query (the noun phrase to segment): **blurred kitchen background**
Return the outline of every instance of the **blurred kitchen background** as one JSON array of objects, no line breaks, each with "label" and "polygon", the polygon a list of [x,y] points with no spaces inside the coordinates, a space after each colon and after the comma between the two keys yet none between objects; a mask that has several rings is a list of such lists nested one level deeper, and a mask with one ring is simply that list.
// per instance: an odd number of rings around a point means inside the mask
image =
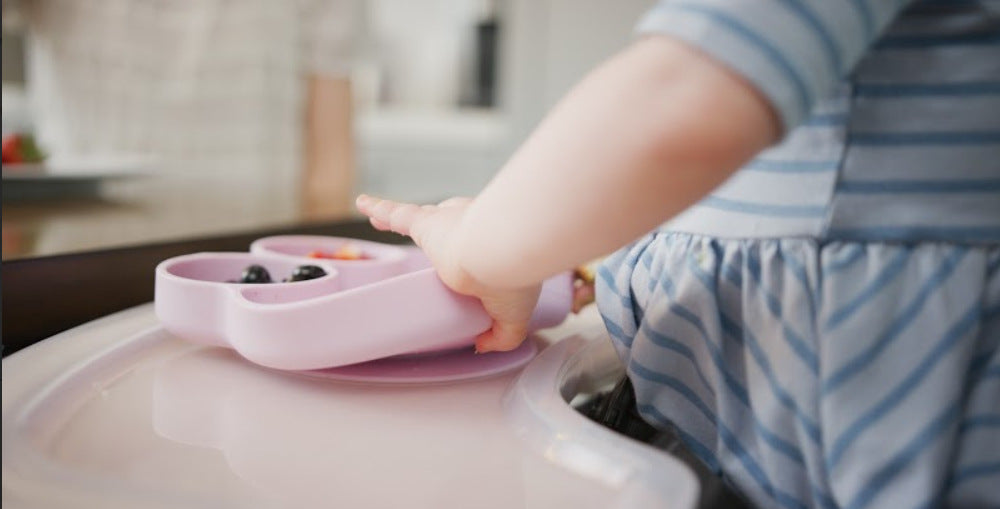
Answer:
[{"label": "blurred kitchen background", "polygon": [[[127,124],[177,113],[169,105],[170,90],[207,84],[226,94],[254,93],[251,84],[235,78],[228,84],[225,65],[191,52],[212,44],[197,35],[223,33],[231,8],[252,5],[260,15],[242,50],[272,52],[279,61],[285,54],[277,47],[306,34],[325,42],[306,49],[350,84],[353,152],[349,194],[365,193],[424,203],[478,192],[560,96],[589,69],[629,43],[633,25],[651,1],[547,0],[352,0],[329,12],[320,5],[296,14],[306,28],[290,33],[276,9],[297,9],[303,3],[262,0],[211,0],[209,14],[183,18],[185,0],[99,0],[114,5],[108,12],[124,14],[102,19],[103,24],[86,33],[72,21],[93,4],[79,0],[4,0],[2,52],[4,158],[3,177],[3,259],[15,259],[335,220],[351,215],[348,205],[308,196],[304,171],[309,156],[271,157],[272,152],[302,148],[302,140],[273,139],[274,151],[265,146],[236,157],[217,157],[212,147],[225,145],[235,130],[261,128],[263,146],[272,143],[262,119],[278,118],[284,122],[316,121],[298,106],[291,120],[273,112],[288,105],[259,104],[252,109],[272,113],[243,119],[225,109],[190,112],[190,123],[172,117],[158,126]],[[199,79],[144,88],[143,81],[101,70],[102,60],[86,52],[116,52],[112,45],[153,35],[128,32],[133,12],[178,17],[176,23],[208,23],[181,40],[166,42]],[[197,139],[197,144],[178,144],[174,150],[143,150],[141,142],[121,151],[110,150],[101,130],[112,123],[122,139],[136,132],[162,139]],[[132,98],[136,108],[163,108],[140,115],[122,115],[120,98]],[[81,105],[59,103],[94,96],[105,98]],[[30,157],[32,136],[45,160]],[[309,92],[295,89],[287,95],[301,101]],[[86,86],[111,89],[101,97]],[[98,81],[78,78],[89,73],[102,76]],[[65,129],[82,131],[83,135],[68,136]]]}]

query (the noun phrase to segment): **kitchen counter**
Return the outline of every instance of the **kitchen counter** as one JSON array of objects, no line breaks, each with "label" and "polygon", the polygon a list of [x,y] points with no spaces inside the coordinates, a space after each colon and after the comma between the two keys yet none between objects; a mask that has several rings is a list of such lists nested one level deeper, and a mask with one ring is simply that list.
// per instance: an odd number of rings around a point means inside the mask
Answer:
[{"label": "kitchen counter", "polygon": [[312,204],[304,202],[284,179],[248,179],[229,172],[215,175],[135,175],[125,178],[102,180],[88,179],[70,180],[4,181],[3,219],[3,261],[122,247],[269,228],[287,227],[301,224],[348,219],[351,213],[347,204]]}]

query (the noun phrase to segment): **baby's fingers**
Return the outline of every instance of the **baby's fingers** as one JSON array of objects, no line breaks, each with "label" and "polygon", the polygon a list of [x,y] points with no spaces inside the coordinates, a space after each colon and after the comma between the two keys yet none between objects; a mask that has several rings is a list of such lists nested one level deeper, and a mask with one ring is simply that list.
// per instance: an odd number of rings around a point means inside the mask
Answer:
[{"label": "baby's fingers", "polygon": [[525,339],[527,335],[527,323],[510,323],[494,322],[491,329],[478,335],[475,342],[476,352],[481,353],[497,351],[509,351],[518,347]]},{"label": "baby's fingers", "polygon": [[528,331],[528,326],[540,292],[540,285],[527,288],[489,291],[487,295],[478,295],[486,310],[493,320],[492,328],[476,337],[476,348],[478,352],[507,351],[517,348],[524,340]]},{"label": "baby's fingers", "polygon": [[421,207],[411,204],[406,204],[370,197],[366,195],[361,195],[356,199],[357,209],[369,217],[373,226],[381,230],[388,230],[405,235],[410,235],[413,223],[422,214],[427,213]]}]

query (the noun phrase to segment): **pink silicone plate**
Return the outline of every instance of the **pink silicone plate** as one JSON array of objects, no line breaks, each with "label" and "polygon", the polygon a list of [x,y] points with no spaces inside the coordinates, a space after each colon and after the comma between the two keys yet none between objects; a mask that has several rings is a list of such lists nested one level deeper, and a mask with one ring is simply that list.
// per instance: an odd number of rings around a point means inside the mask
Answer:
[{"label": "pink silicone plate", "polygon": [[538,352],[538,347],[534,340],[528,339],[513,351],[476,354],[472,348],[463,348],[429,354],[405,355],[381,359],[340,367],[300,372],[308,376],[343,381],[394,384],[425,384],[442,383],[482,378],[498,375],[521,367],[528,363]]},{"label": "pink silicone plate", "polygon": [[[478,300],[452,292],[440,281],[419,250],[349,239],[303,236],[284,236],[261,239],[253,244],[252,253],[204,253],[171,258],[157,265],[155,307],[159,319],[170,332],[194,342],[231,347],[250,361],[271,368],[286,370],[313,370],[345,366],[402,355],[441,351],[472,346],[475,337],[492,324]],[[559,324],[569,312],[573,286],[568,272],[547,280],[531,323],[532,330]],[[262,264],[278,281],[299,265],[310,264],[322,267],[327,275],[314,280],[289,283],[255,284],[233,284],[226,281],[238,278],[244,267],[252,263]],[[315,249],[334,250],[345,242],[355,243],[373,259],[347,261],[305,258],[301,255]]]},{"label": "pink silicone plate", "polygon": [[[362,240],[322,236],[300,236],[290,235],[266,237],[253,242],[250,247],[251,253],[295,258],[299,264],[310,252],[319,251],[332,253],[347,245],[357,248],[370,258],[358,260],[321,259],[337,268],[343,288],[351,288],[375,282],[412,271],[417,268],[426,268],[430,266],[419,249],[396,246]],[[413,263],[412,259],[417,259],[418,263]]]}]

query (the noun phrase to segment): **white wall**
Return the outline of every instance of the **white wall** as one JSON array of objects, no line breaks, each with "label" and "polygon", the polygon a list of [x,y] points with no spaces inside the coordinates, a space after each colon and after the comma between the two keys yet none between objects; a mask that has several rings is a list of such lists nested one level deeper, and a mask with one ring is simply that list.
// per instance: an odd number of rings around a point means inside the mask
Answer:
[{"label": "white wall", "polygon": [[515,73],[530,60],[538,60],[531,63],[531,75],[514,76],[538,96],[535,101],[526,101],[523,106],[535,109],[536,120],[591,69],[629,44],[632,39],[633,28],[641,14],[652,5],[652,0],[549,0],[542,2],[527,0],[511,0],[509,44],[514,45],[510,70]]},{"label": "white wall", "polygon": [[653,3],[649,0],[543,0],[508,0],[501,3],[500,108],[494,113],[407,113],[374,115],[362,120],[359,130],[362,170],[361,191],[419,202],[429,202],[455,195],[475,195],[555,102],[590,69],[629,43],[636,19]]}]

